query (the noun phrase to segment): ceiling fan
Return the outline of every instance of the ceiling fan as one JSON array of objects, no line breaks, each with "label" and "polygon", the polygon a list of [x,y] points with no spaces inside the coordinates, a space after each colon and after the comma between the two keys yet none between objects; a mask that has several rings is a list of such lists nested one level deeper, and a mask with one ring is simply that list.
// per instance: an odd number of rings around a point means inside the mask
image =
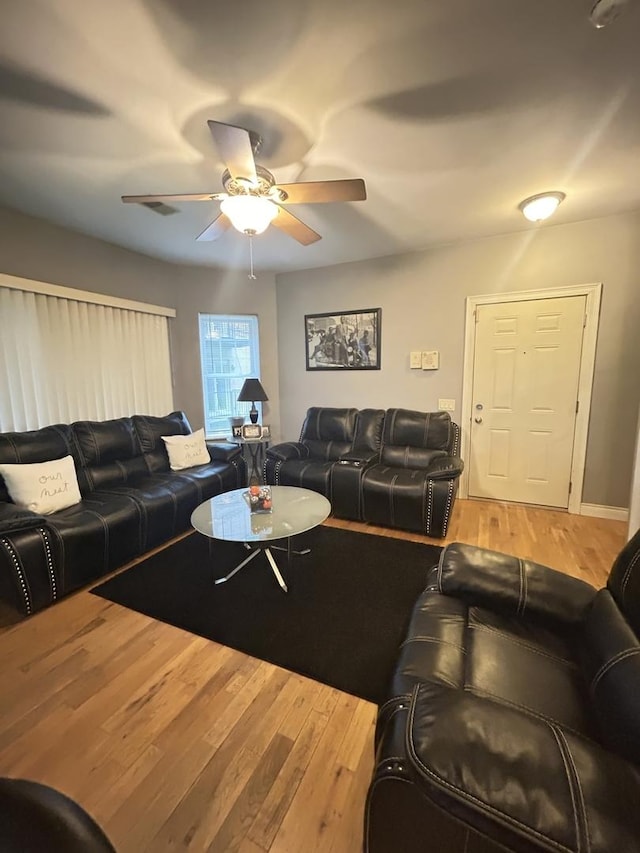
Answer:
[{"label": "ceiling fan", "polygon": [[163,195],[133,195],[121,196],[124,203],[153,204],[167,202],[198,201],[220,201],[221,212],[196,239],[200,241],[217,239],[232,225],[238,230],[250,236],[262,233],[271,223],[303,245],[308,245],[322,239],[320,235],[286,209],[290,204],[359,201],[366,199],[366,187],[362,178],[277,184],[271,172],[256,163],[254,158],[262,143],[262,137],[253,131],[233,125],[209,120],[208,126],[226,169],[221,177],[225,192]]}]

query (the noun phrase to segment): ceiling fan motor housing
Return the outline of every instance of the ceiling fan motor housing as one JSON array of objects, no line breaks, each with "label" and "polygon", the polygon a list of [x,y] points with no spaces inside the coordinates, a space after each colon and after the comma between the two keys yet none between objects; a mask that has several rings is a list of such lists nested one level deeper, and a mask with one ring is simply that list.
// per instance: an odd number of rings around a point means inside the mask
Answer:
[{"label": "ceiling fan motor housing", "polygon": [[272,173],[262,166],[256,164],[255,168],[258,180],[257,187],[251,180],[240,177],[233,178],[228,168],[222,175],[222,182],[226,192],[230,195],[244,195],[248,194],[266,198],[276,201],[284,201],[288,197],[286,192],[276,187],[276,182]]}]

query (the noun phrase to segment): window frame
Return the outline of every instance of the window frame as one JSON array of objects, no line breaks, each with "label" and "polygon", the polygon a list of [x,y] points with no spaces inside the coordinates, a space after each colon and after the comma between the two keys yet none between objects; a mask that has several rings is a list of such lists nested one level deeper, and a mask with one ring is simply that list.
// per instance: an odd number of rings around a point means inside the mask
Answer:
[{"label": "window frame", "polygon": [[[204,312],[198,312],[198,335],[201,383],[205,436],[213,440],[231,437],[231,426],[229,418],[236,416],[248,418],[251,403],[241,403],[236,400],[245,378],[260,378],[260,332],[258,314],[239,314]],[[249,323],[248,343],[249,351],[249,362],[248,372],[242,371],[238,373],[208,370],[205,357],[213,361],[214,351],[206,352],[206,342],[203,332],[205,323],[226,323]],[[220,408],[211,399],[215,394],[228,396],[222,412],[212,416],[212,412],[219,412]],[[255,401],[258,412],[258,422],[262,422],[262,403]],[[230,388],[219,387],[212,391],[212,383],[219,383],[223,386],[226,380]],[[242,339],[228,337],[220,340],[230,342]],[[241,349],[232,345],[230,351]],[[216,423],[225,419],[227,424]],[[223,352],[217,353],[222,358]]]}]

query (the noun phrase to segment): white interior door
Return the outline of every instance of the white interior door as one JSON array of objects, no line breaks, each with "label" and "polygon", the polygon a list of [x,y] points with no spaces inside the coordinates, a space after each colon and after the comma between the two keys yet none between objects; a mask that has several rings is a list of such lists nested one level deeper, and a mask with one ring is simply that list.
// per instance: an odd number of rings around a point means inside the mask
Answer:
[{"label": "white interior door", "polygon": [[586,303],[586,296],[565,297],[481,305],[476,310],[472,411],[470,435],[469,496],[568,508]]}]

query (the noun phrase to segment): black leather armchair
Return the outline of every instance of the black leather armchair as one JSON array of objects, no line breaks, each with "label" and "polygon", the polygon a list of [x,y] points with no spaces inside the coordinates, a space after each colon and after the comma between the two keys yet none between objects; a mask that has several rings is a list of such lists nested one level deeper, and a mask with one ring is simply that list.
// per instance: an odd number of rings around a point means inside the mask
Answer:
[{"label": "black leather armchair", "polygon": [[115,849],[96,821],[76,802],[56,789],[30,780],[0,778],[0,850],[4,853],[115,853]]},{"label": "black leather armchair", "polygon": [[598,591],[587,584],[539,564],[456,542],[444,551],[414,609],[407,637],[401,648],[387,703],[380,708],[376,732],[376,765],[366,804],[365,843],[366,853],[496,853],[507,850],[516,853],[639,853],[640,839],[640,530],[616,559],[606,588]]},{"label": "black leather armchair", "polygon": [[445,537],[464,464],[459,457],[459,429],[447,412],[421,412],[403,409],[391,409],[386,411],[380,461],[366,470],[362,482],[363,517],[366,522],[407,529],[433,536]]}]

